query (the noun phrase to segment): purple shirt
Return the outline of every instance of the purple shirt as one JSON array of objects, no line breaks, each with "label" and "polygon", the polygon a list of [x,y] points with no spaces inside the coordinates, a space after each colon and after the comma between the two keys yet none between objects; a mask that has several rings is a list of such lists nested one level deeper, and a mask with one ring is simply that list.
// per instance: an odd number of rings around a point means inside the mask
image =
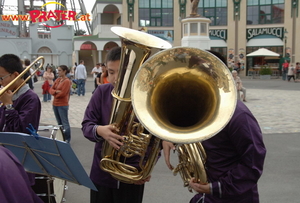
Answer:
[{"label": "purple shirt", "polygon": [[[238,101],[236,109],[231,120],[223,130],[213,137],[207,140],[202,142],[207,155],[206,168],[208,179],[212,187],[212,195],[205,194],[203,202],[208,203],[259,203],[259,197],[257,187],[257,182],[261,175],[263,170],[264,161],[266,153],[266,149],[264,145],[261,130],[255,118],[246,106],[240,101]],[[201,198],[202,194],[196,194],[190,203],[195,203]]]},{"label": "purple shirt", "polygon": [[0,147],[0,197],[1,203],[19,203],[23,202],[30,203],[43,203],[43,201],[34,193],[32,189],[27,175],[23,167],[18,160],[11,151],[1,146]]},{"label": "purple shirt", "polygon": [[[110,84],[105,84],[98,86],[94,92],[90,101],[86,109],[84,118],[82,124],[82,130],[85,137],[94,143],[95,141],[94,156],[90,176],[91,179],[96,185],[103,186],[110,188],[118,188],[119,182],[115,179],[108,173],[103,171],[100,167],[99,164],[102,157],[101,155],[102,147],[104,140],[96,135],[96,127],[99,125],[108,125],[111,113],[112,103],[112,97],[111,93],[114,87]],[[140,159],[138,155],[126,159],[126,164],[137,167]],[[147,152],[145,156],[145,160],[147,159],[150,153],[151,143],[148,148]]]},{"label": "purple shirt", "polygon": [[15,100],[13,101],[13,105],[14,109],[10,110],[6,110],[6,109],[3,105],[0,109],[0,126],[1,132],[18,132],[27,133],[28,135],[29,131],[26,128],[31,123],[36,130],[38,129],[40,118],[41,109],[41,105],[40,100],[36,93],[32,91],[34,90],[29,89],[26,92],[21,95]]},{"label": "purple shirt", "polygon": [[[1,132],[16,132],[29,133],[29,131],[25,128],[30,126],[28,124],[32,124],[37,131],[39,125],[41,109],[41,105],[40,100],[36,93],[32,90],[25,84],[14,96],[18,96],[18,98],[13,101],[13,105],[14,109],[8,110],[4,106],[0,107],[0,126]],[[28,173],[30,180],[32,186],[35,182],[35,174]],[[19,93],[23,91],[23,93]]]},{"label": "purple shirt", "polygon": [[113,178],[109,173],[105,172],[101,169],[99,165],[101,158],[101,153],[102,147],[104,140],[100,140],[95,137],[96,133],[96,125],[108,125],[110,117],[112,104],[112,99],[111,92],[114,87],[110,84],[105,84],[97,87],[93,94],[91,99],[86,109],[84,118],[82,124],[82,130],[85,137],[91,141],[95,142],[94,155],[90,176],[91,180],[96,184],[100,186],[104,186],[113,188],[117,188],[119,182]]}]

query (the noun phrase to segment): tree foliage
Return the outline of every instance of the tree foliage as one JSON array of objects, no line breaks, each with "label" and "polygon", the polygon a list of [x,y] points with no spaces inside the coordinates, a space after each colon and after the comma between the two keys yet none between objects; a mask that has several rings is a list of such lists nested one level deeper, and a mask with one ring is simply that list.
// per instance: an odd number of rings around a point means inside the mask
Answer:
[{"label": "tree foliage", "polygon": [[82,29],[78,29],[80,30],[75,30],[74,35],[76,36],[85,35],[86,33],[86,31]]}]

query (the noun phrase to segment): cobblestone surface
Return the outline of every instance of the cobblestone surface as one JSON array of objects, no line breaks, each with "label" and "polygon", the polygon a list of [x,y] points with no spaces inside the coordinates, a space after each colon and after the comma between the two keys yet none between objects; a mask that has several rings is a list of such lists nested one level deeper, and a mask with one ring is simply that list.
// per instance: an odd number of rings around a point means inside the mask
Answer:
[{"label": "cobblestone surface", "polygon": [[[286,82],[278,80],[276,81],[264,81],[268,84],[275,83],[266,89],[262,89],[263,84],[258,87],[260,80],[249,80],[245,79],[246,84],[251,87],[247,87],[247,100],[246,105],[251,111],[259,122],[261,129],[263,133],[300,133],[300,106],[299,108],[300,100],[300,83],[293,83],[289,84],[295,89],[291,90],[286,90],[278,87],[275,85],[287,86]],[[69,115],[69,121],[71,127],[81,128],[81,121],[82,121],[85,109],[93,93],[87,91],[87,93],[83,96],[72,95],[70,98]],[[56,125],[56,121],[53,112],[51,102],[42,102],[41,123]],[[87,82],[87,86],[91,88],[93,82]],[[275,89],[269,89],[271,88],[277,88]]]}]

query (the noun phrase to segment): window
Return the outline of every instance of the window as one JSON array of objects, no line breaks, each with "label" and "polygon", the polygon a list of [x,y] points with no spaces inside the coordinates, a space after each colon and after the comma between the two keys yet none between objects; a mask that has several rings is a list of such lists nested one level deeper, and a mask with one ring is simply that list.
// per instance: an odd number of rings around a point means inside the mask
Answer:
[{"label": "window", "polygon": [[200,15],[210,19],[211,21],[210,26],[216,26],[223,25],[227,25],[227,0],[202,0],[204,1],[200,1],[198,8],[198,12]]},{"label": "window", "polygon": [[284,0],[248,0],[247,3],[247,24],[269,24],[284,23]]},{"label": "window", "polygon": [[227,59],[227,47],[211,47],[211,50],[214,51],[215,51],[219,53],[226,59]]},{"label": "window", "polygon": [[172,27],[173,25],[173,0],[140,0],[139,3],[139,25],[142,26],[156,26],[160,27],[161,26],[168,27]]}]

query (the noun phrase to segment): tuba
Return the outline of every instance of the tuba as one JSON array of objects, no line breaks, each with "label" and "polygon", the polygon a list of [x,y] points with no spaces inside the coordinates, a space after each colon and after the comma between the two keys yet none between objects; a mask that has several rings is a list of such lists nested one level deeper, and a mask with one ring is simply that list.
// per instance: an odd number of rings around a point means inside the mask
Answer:
[{"label": "tuba", "polygon": [[132,104],[135,114],[140,122],[150,133],[163,140],[178,143],[176,147],[179,159],[179,164],[173,171],[174,175],[179,172],[184,182],[184,186],[188,186],[191,176],[195,178],[196,182],[207,183],[205,167],[206,154],[200,142],[212,137],[224,128],[231,118],[234,112],[237,100],[236,89],[231,73],[225,64],[214,55],[201,49],[184,47],[177,47],[159,52],[147,60],[138,71],[132,85]]},{"label": "tuba", "polygon": [[[120,37],[122,53],[118,79],[112,92],[112,95],[114,99],[111,112],[110,123],[115,125],[119,130],[119,132],[124,138],[123,144],[118,151],[112,147],[105,141],[103,145],[102,156],[103,157],[100,162],[101,169],[111,174],[114,178],[126,183],[133,183],[146,178],[150,175],[161,149],[161,140],[146,132],[144,128],[136,119],[131,102],[131,88],[133,79],[141,65],[143,63],[152,55],[164,49],[171,48],[171,44],[157,37],[143,32],[121,27],[112,27],[111,30]],[[126,160],[134,156],[141,156],[140,161],[136,167],[127,164]],[[150,157],[145,157],[147,152]]]}]

